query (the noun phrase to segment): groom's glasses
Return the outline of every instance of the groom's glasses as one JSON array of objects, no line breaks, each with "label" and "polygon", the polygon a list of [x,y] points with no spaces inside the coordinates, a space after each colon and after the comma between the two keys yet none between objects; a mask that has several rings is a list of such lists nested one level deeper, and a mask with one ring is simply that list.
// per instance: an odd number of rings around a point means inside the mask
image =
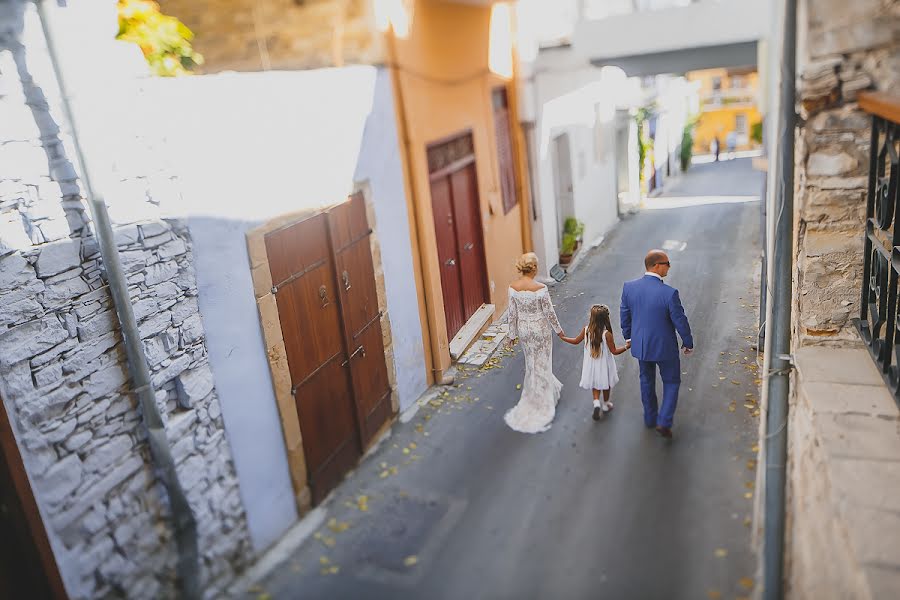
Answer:
[{"label": "groom's glasses", "polygon": [[668,261],[664,262],[659,262],[655,264],[657,265],[663,265],[671,267],[671,263]]}]

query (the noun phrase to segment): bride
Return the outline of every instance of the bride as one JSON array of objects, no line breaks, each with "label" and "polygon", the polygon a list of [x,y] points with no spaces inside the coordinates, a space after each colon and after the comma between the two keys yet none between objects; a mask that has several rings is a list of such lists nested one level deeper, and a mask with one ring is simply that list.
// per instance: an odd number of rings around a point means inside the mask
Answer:
[{"label": "bride", "polygon": [[551,328],[560,338],[565,337],[550,299],[547,287],[535,281],[538,265],[535,253],[526,253],[520,257],[515,266],[522,277],[510,284],[508,316],[510,346],[520,339],[524,349],[526,370],[520,399],[517,405],[506,413],[505,422],[514,430],[526,433],[536,433],[548,430],[553,420],[562,385],[552,372],[552,343]]}]

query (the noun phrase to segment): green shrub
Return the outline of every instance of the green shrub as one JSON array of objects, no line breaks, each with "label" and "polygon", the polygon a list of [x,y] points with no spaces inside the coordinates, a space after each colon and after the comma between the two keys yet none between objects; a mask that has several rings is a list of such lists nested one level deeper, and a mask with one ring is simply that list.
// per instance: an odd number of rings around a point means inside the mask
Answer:
[{"label": "green shrub", "polygon": [[579,221],[574,217],[568,217],[564,223],[563,232],[565,233],[574,235],[575,239],[580,238],[584,231],[585,226],[583,222]]},{"label": "green shrub", "polygon": [[191,41],[194,36],[193,32],[178,19],[161,13],[158,4],[151,0],[119,0],[117,5],[119,29],[117,39],[138,44],[154,75],[162,76],[175,76],[189,74],[191,69],[203,63],[203,56],[192,49]]},{"label": "green shrub", "polygon": [[763,126],[762,122],[756,122],[751,125],[750,137],[752,141],[762,144],[763,140]]},{"label": "green shrub", "polygon": [[563,256],[573,255],[577,240],[576,237],[573,233],[564,233],[561,244],[560,253]]}]

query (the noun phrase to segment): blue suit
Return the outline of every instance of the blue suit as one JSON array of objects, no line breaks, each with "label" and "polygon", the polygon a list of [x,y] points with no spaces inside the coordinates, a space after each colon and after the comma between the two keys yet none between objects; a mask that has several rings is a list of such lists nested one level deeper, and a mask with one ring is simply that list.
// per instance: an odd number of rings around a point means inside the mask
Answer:
[{"label": "blue suit", "polygon": [[[679,350],[676,332],[680,335],[684,347],[692,349],[694,344],[689,323],[680,300],[678,291],[652,275],[646,275],[642,278],[624,283],[621,301],[620,316],[624,339],[631,339],[631,351],[633,356],[639,360],[641,388],[645,425],[649,427],[659,426],[671,428],[677,403],[681,377]],[[663,383],[663,403],[660,411],[656,391],[656,371],[658,366]]]}]

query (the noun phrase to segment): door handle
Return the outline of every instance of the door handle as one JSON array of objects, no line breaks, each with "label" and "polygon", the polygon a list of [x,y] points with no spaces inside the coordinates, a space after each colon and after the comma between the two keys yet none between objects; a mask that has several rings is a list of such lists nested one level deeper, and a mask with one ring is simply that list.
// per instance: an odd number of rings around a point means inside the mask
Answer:
[{"label": "door handle", "polygon": [[350,356],[350,357],[341,364],[342,367],[346,367],[352,360],[356,355],[361,353],[364,359],[366,355],[364,346],[360,345]]},{"label": "door handle", "polygon": [[448,266],[455,266],[456,264],[456,263],[455,259],[448,259],[445,264]]},{"label": "door handle", "polygon": [[473,249],[474,245],[472,242],[468,242],[470,243],[465,244],[463,249],[467,251],[471,251]]},{"label": "door handle", "polygon": [[345,291],[349,291],[351,289],[351,285],[349,279],[349,275],[348,271],[344,270],[342,274],[342,277]]},{"label": "door handle", "polygon": [[320,307],[325,308],[329,303],[327,295],[327,290],[326,286],[322,285],[318,290],[320,299],[322,303]]}]

